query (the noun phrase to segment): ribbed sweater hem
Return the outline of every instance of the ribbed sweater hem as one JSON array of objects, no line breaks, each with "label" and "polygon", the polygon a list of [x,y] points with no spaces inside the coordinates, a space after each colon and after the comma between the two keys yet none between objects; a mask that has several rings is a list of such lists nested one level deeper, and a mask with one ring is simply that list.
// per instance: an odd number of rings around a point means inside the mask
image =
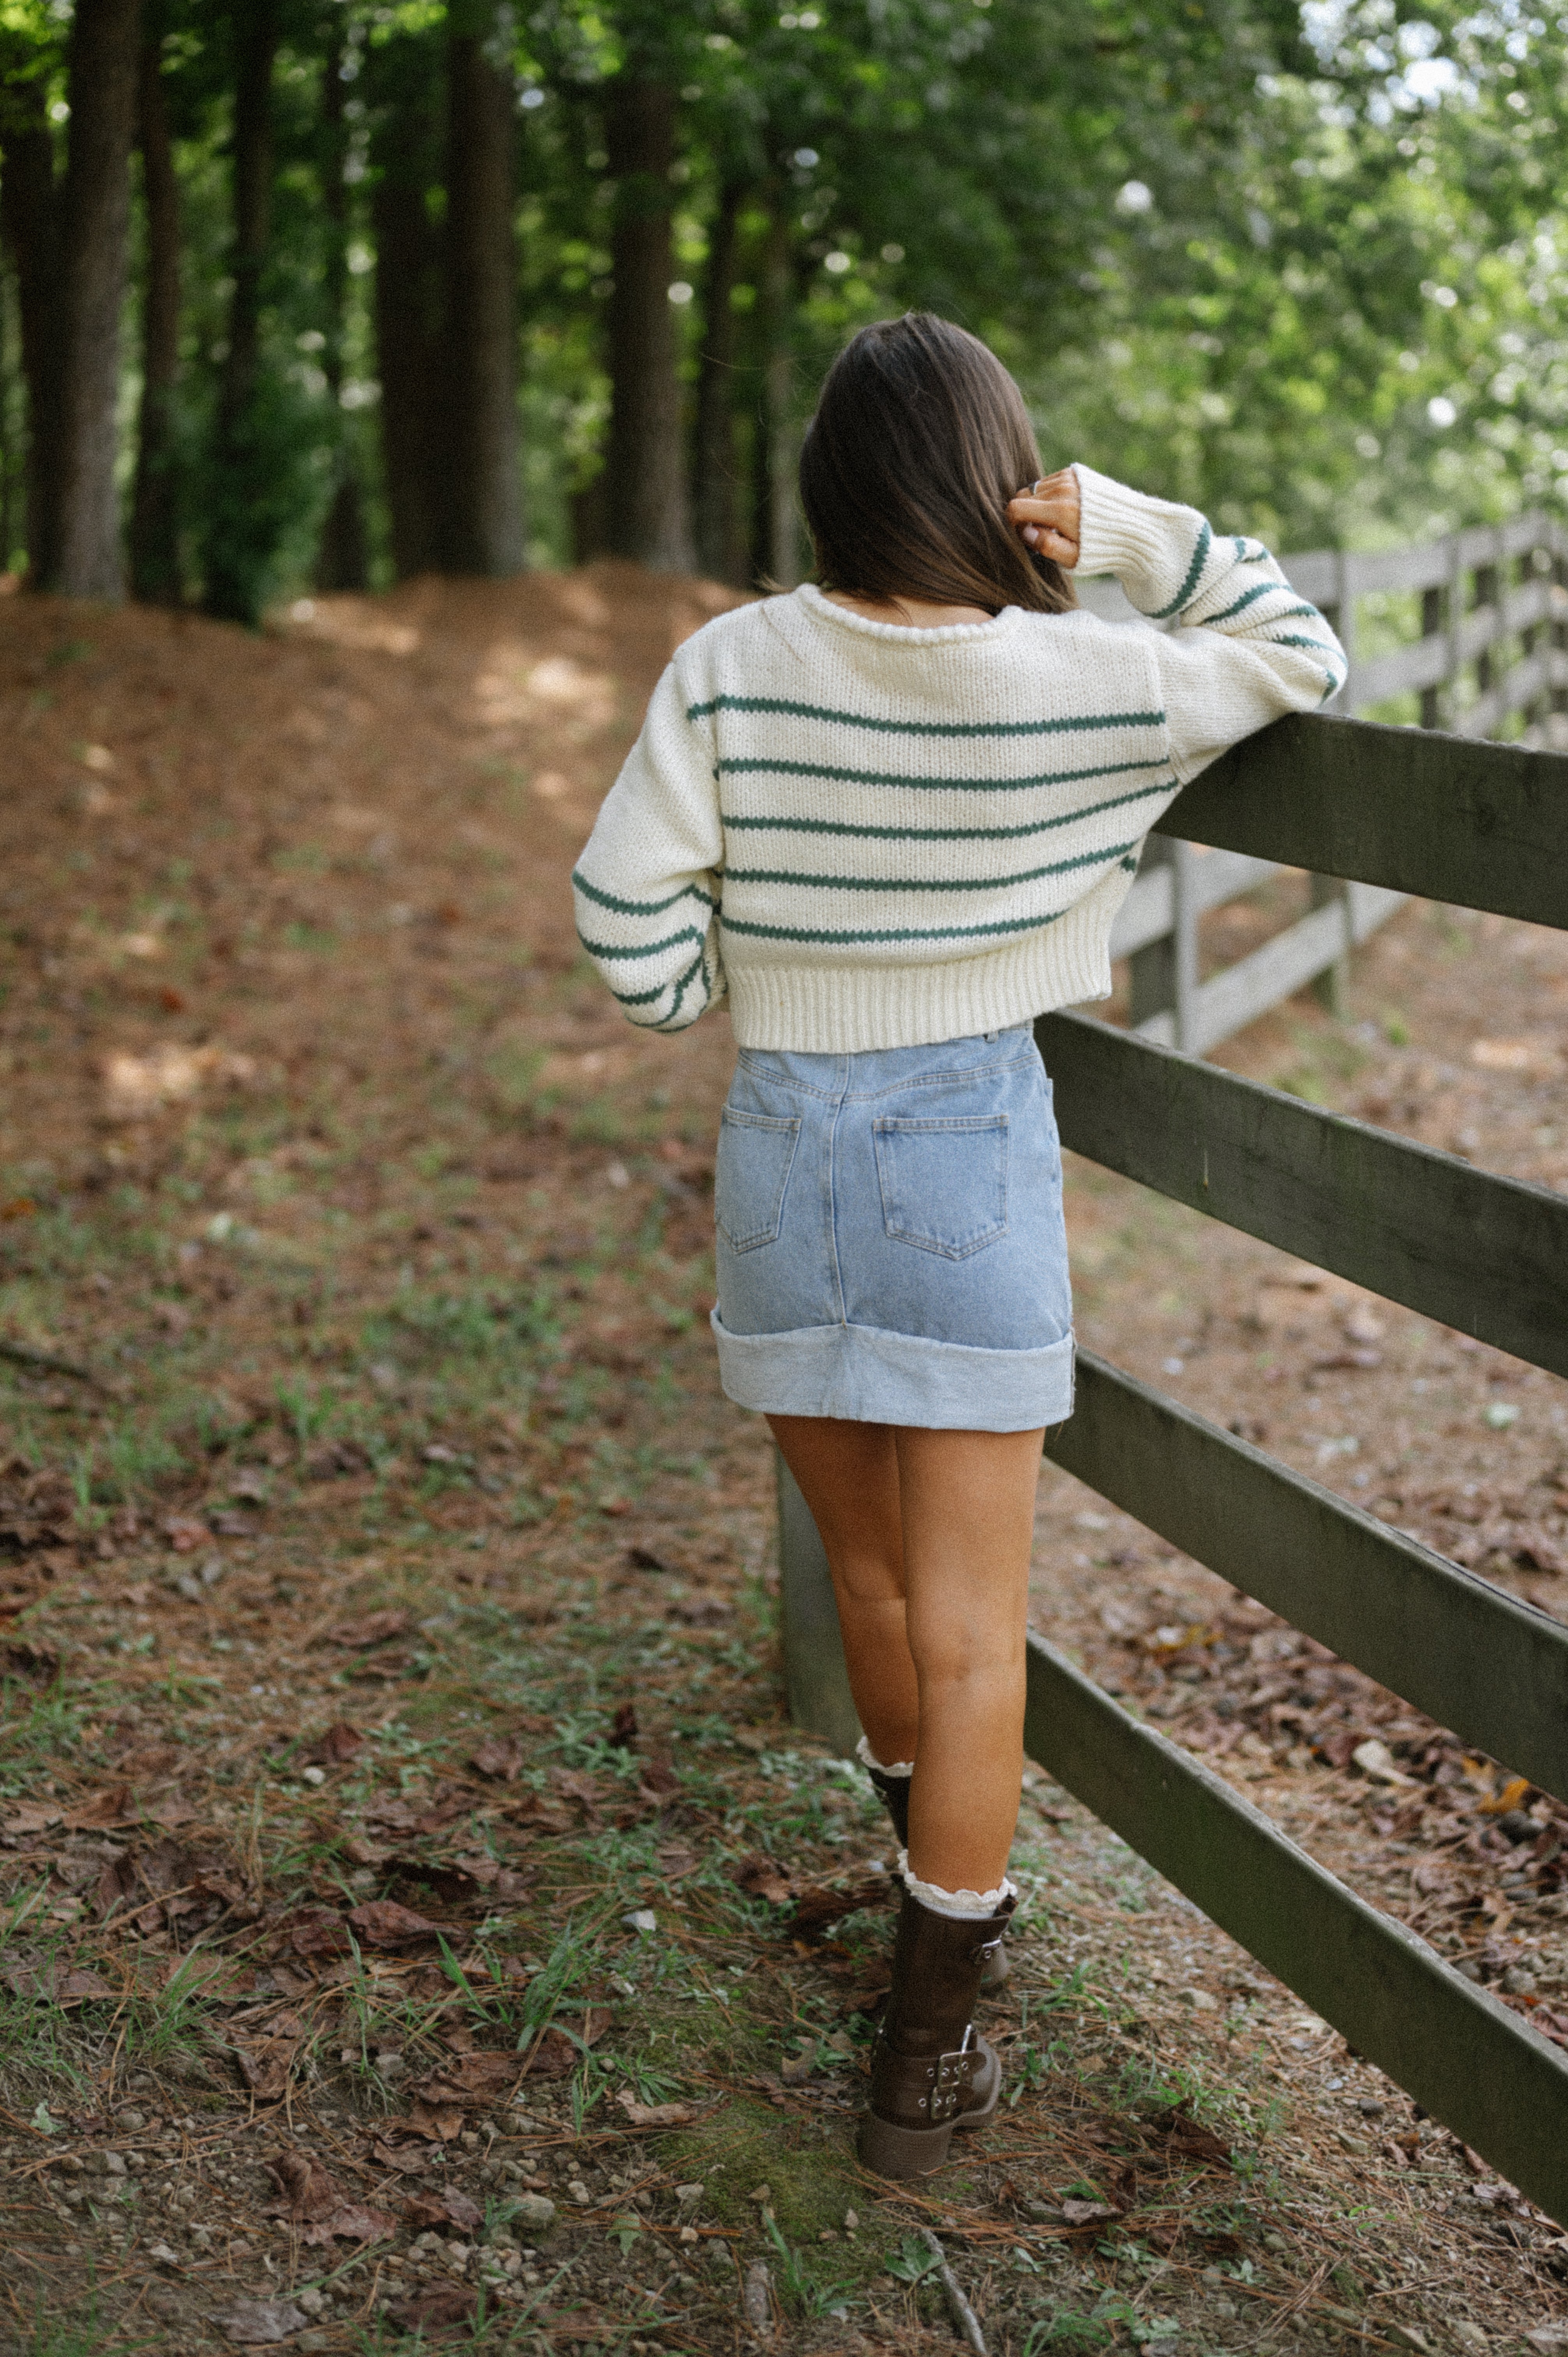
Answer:
[{"label": "ribbed sweater hem", "polygon": [[811,1053],[857,1053],[930,1044],[1012,1028],[1056,1008],[1106,998],[1112,991],[1106,899],[1115,910],[1133,878],[1125,873],[1114,879],[1113,898],[1102,888],[1040,930],[988,954],[941,963],[731,965],[727,974],[733,1030],[739,1047]]}]

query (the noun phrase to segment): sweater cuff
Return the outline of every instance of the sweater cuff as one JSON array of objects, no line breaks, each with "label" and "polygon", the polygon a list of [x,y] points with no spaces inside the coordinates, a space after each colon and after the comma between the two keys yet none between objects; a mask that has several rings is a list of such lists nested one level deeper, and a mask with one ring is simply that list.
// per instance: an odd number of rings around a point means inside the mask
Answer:
[{"label": "sweater cuff", "polygon": [[1079,553],[1075,571],[1083,576],[1109,574],[1117,576],[1133,605],[1147,614],[1167,609],[1181,591],[1197,546],[1206,542],[1208,527],[1197,511],[1144,494],[1080,463],[1075,465],[1080,500]]}]

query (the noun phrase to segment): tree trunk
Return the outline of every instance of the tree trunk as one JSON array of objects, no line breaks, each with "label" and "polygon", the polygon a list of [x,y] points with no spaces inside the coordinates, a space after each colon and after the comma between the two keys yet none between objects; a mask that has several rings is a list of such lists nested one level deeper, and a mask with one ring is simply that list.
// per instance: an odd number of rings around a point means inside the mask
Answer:
[{"label": "tree trunk", "polygon": [[327,336],[322,365],[332,401],[337,440],[334,452],[335,489],[324,524],[316,567],[317,585],[326,591],[358,591],[368,586],[368,562],[361,501],[352,447],[344,426],[341,404],[348,288],[349,188],[345,172],[349,157],[343,69],[349,51],[340,29],[324,68],[322,194],[328,227],[325,280]]},{"label": "tree trunk", "polygon": [[236,0],[233,9],[236,68],[232,147],[233,237],[230,266],[232,282],[227,351],[220,382],[215,453],[216,484],[205,548],[205,608],[218,618],[254,621],[260,596],[260,577],[269,554],[264,521],[252,511],[266,459],[258,441],[257,397],[260,379],[262,289],[269,249],[274,154],[271,83],[279,33],[276,0]]},{"label": "tree trunk", "polygon": [[759,306],[762,343],[762,395],[755,450],[753,544],[757,579],[785,590],[795,587],[802,577],[801,533],[797,502],[797,457],[792,411],[793,363],[789,339],[790,285],[789,222],[781,206],[776,207],[763,258]]},{"label": "tree trunk", "polygon": [[61,242],[59,420],[46,542],[49,555],[41,586],[63,595],[116,600],[123,595],[120,509],[115,477],[121,320],[129,267],[130,167],[135,127],[141,0],[78,0],[70,38],[69,81],[70,112]]},{"label": "tree trunk", "polygon": [[145,603],[177,607],[182,595],[177,539],[178,506],[173,448],[173,404],[178,361],[180,244],[179,206],[158,42],[147,39],[142,47],[139,71],[138,113],[146,245],[143,330],[143,386],[139,422],[137,463],[129,539],[132,595]]},{"label": "tree trunk", "polygon": [[41,79],[16,82],[11,89],[0,182],[0,230],[16,272],[22,367],[28,402],[24,529],[30,586],[38,586],[48,554],[54,442],[59,422],[58,378],[60,203],[55,178],[54,144],[46,110],[47,86]]},{"label": "tree trunk", "polygon": [[448,39],[448,130],[446,243],[446,500],[444,562],[448,572],[495,576],[514,576],[523,568],[523,524],[517,423],[517,330],[515,301],[513,106],[510,81],[492,62],[478,32],[454,29]]},{"label": "tree trunk", "polygon": [[609,352],[612,400],[608,465],[613,486],[610,545],[615,553],[663,571],[691,570],[695,561],[688,514],[674,316],[668,294],[672,274],[671,171],[675,155],[676,100],[672,89],[628,76],[611,84],[605,124],[610,167],[618,181],[612,236],[613,288],[610,304]]},{"label": "tree trunk", "polygon": [[712,232],[704,290],[703,338],[697,389],[693,457],[694,499],[697,558],[702,570],[711,577],[739,586],[746,579],[746,552],[739,530],[735,424],[736,325],[731,297],[736,276],[739,216],[746,195],[742,186],[725,184]]},{"label": "tree trunk", "polygon": [[441,343],[439,243],[422,188],[385,177],[372,193],[372,221],[377,257],[374,304],[379,372],[381,385],[381,430],[394,569],[402,579],[435,570],[441,555],[440,503],[435,434]]}]

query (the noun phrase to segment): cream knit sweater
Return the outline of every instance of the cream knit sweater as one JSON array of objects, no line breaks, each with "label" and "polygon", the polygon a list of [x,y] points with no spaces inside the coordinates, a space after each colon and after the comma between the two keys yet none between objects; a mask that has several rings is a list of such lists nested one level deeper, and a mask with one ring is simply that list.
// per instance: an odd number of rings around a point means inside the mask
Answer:
[{"label": "cream knit sweater", "polygon": [[1149,498],[1079,466],[1081,572],[1115,574],[1133,603],[1170,632],[1112,626],[1079,610],[1056,617],[1009,608],[983,624],[918,630],[864,619],[808,587],[726,613],[682,644],[654,690],[642,731],[600,813],[574,877],[579,937],[632,1022],[680,1029],[728,991],[736,1040],[744,1047],[840,1053],[918,1045],[1006,1028],[1111,991],[1108,938],[1143,841],[1180,786],[1241,737],[1284,713],[1316,708],[1342,684],[1346,661],[1332,630],[1255,540],[1217,536],[1195,510]]}]

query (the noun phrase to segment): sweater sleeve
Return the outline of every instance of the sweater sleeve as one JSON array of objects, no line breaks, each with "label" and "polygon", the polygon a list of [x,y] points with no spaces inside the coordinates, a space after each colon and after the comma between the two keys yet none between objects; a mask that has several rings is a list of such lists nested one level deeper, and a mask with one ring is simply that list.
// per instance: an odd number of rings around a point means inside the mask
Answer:
[{"label": "sweater sleeve", "polygon": [[725,994],[718,923],[723,844],[710,717],[691,707],[673,662],[655,688],[641,731],[598,815],[573,877],[577,936],[630,1022],[670,1032],[686,1027]]},{"label": "sweater sleeve", "polygon": [[1132,603],[1151,620],[1174,625],[1153,642],[1176,775],[1184,783],[1240,739],[1285,714],[1316,709],[1343,685],[1348,667],[1343,649],[1319,610],[1293,589],[1269,551],[1256,539],[1216,534],[1198,511],[1144,495],[1079,465],[1076,468],[1081,504],[1079,572],[1114,574]]}]

